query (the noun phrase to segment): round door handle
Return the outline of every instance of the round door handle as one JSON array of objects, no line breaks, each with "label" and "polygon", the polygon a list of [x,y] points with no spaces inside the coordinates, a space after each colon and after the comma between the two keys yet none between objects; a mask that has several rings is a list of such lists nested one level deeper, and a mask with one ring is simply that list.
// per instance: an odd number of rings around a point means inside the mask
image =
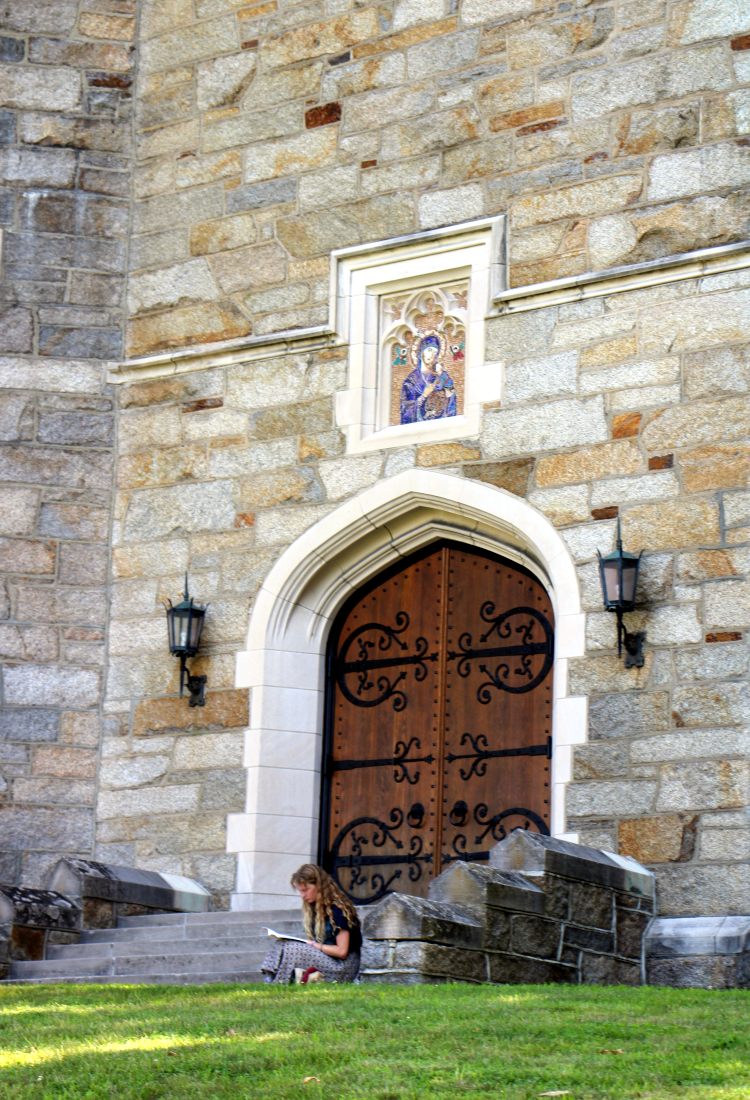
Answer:
[{"label": "round door handle", "polygon": [[421,828],[424,823],[425,813],[424,806],[420,803],[415,803],[408,812],[407,817],[407,821],[410,826],[415,829]]},{"label": "round door handle", "polygon": [[450,822],[455,826],[460,827],[465,824],[468,816],[468,806],[465,801],[459,800],[454,805],[450,812],[449,817]]}]

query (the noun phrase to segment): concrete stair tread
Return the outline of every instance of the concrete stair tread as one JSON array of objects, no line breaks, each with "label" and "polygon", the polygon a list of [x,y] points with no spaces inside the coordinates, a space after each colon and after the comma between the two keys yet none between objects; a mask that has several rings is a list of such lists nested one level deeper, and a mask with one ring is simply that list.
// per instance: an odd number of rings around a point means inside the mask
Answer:
[{"label": "concrete stair tread", "polygon": [[92,959],[74,958],[11,963],[10,977],[36,976],[44,974],[85,972],[89,969],[103,973],[128,973],[171,970],[189,972],[196,970],[210,971],[218,969],[227,970],[233,967],[247,970],[250,964],[259,965],[265,955],[264,951],[247,951],[168,953],[157,953],[138,955],[114,955]]},{"label": "concrete stair tread", "polygon": [[183,953],[224,953],[232,951],[259,951],[265,953],[273,942],[267,935],[235,935],[218,938],[210,937],[168,941],[174,946],[175,951],[159,951],[159,945],[165,941],[157,940],[145,940],[127,941],[113,940],[73,945],[58,945],[48,948],[47,961],[54,959],[62,959]]},{"label": "concrete stair tread", "polygon": [[118,927],[147,927],[153,925],[196,925],[215,922],[218,918],[225,923],[250,921],[263,924],[275,920],[299,919],[299,907],[290,909],[265,910],[214,911],[203,913],[151,914],[138,916],[122,917],[118,918]]}]

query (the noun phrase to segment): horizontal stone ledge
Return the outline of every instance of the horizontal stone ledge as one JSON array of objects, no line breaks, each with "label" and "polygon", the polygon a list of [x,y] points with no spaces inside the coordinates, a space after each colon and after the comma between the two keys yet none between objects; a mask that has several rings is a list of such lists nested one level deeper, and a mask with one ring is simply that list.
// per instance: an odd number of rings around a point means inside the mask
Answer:
[{"label": "horizontal stone ledge", "polygon": [[654,875],[633,859],[523,830],[516,830],[490,851],[490,868],[507,874],[515,872],[523,882],[523,875],[538,876],[546,873],[577,881],[606,887],[621,893],[650,898],[654,895]]},{"label": "horizontal stone ledge", "polygon": [[490,906],[513,911],[543,914],[545,907],[545,896],[538,886],[530,882],[521,874],[511,871],[503,871],[490,867],[480,867],[473,863],[460,861],[454,864],[431,883],[429,889],[430,901],[452,903],[463,906],[478,907]]},{"label": "horizontal stone ledge", "polygon": [[116,865],[109,865],[90,860],[69,858],[60,860],[54,868],[49,879],[50,888],[76,899],[90,899],[144,906],[150,908],[180,912],[208,912],[211,907],[211,895],[200,883],[186,877]]},{"label": "horizontal stone ledge", "polygon": [[706,956],[736,955],[750,953],[750,916],[726,916],[698,917],[658,918],[654,920],[646,936],[646,955],[648,959]]},{"label": "horizontal stone ledge", "polygon": [[652,286],[750,267],[750,242],[742,241],[643,262],[517,287],[500,293],[492,299],[503,314],[522,312],[543,307],[646,288]]},{"label": "horizontal stone ledge", "polygon": [[485,928],[483,922],[466,909],[450,903],[438,903],[421,898],[398,894],[392,894],[366,910],[362,926],[365,939],[376,941],[398,940],[403,941],[421,940],[443,945],[481,949],[484,945]]}]

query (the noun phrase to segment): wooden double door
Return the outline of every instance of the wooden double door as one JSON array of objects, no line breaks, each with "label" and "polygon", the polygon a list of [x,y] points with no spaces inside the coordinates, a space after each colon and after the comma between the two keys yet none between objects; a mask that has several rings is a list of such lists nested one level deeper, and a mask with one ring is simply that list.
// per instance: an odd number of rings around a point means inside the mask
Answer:
[{"label": "wooden double door", "polygon": [[335,624],[329,647],[320,860],[354,901],[367,904],[395,891],[425,897],[431,879],[456,860],[487,860],[490,848],[516,827],[549,833],[553,642],[553,614],[549,597],[540,582],[524,568],[479,550],[442,541],[386,572],[350,599]]}]

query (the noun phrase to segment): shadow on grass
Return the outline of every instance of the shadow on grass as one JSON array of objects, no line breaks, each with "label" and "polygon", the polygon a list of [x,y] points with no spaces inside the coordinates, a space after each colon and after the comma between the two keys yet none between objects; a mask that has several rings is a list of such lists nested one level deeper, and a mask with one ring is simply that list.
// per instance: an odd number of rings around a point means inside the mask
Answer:
[{"label": "shadow on grass", "polygon": [[523,1100],[550,1091],[567,1092],[573,1100],[689,1099],[694,1100],[737,1100],[750,1096],[750,993],[583,987],[455,985],[396,988],[383,986],[290,988],[248,987],[56,986],[0,988],[0,1094],[4,1100],[85,1100],[292,1100],[301,1096],[343,1100],[445,1100],[462,1095]]}]

